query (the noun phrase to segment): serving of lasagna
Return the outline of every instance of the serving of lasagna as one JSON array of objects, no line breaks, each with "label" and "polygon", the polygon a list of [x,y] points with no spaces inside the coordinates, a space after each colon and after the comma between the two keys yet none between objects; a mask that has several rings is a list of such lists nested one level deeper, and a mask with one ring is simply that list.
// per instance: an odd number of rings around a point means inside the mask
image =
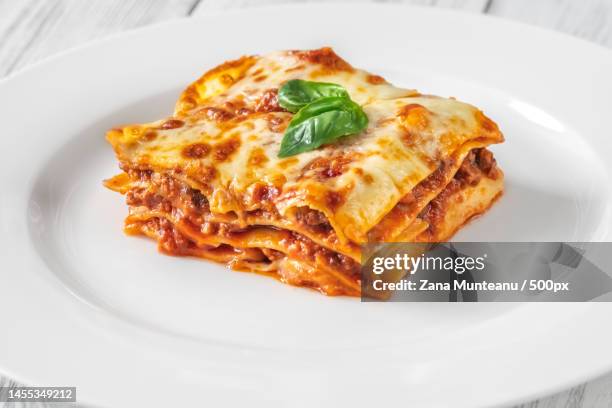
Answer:
[{"label": "serving of lasagna", "polygon": [[[445,242],[471,218],[486,211],[503,192],[503,175],[487,146],[504,141],[498,126],[478,109],[466,103],[394,87],[379,76],[355,68],[328,48],[315,50],[275,52],[264,56],[247,56],[221,65],[207,72],[180,94],[173,116],[151,123],[130,125],[110,130],[106,137],[114,148],[122,173],[104,182],[107,187],[125,195],[129,210],[124,229],[129,234],[142,234],[157,240],[159,249],[166,254],[195,256],[223,263],[235,269],[270,274],[289,284],[314,288],[328,295],[360,296],[361,244],[376,242]],[[281,143],[303,110],[289,111],[279,101],[279,90],[293,80],[310,81],[344,90],[353,105],[364,114],[363,130],[334,139],[298,153],[281,154]],[[302,129],[296,143],[310,143],[309,137],[344,125],[333,115],[322,130],[321,122],[309,122],[308,133]]]}]

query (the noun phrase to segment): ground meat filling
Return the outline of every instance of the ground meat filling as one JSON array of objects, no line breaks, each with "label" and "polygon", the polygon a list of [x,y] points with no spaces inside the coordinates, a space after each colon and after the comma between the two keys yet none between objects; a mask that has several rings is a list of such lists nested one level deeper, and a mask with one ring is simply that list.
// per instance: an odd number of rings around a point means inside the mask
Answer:
[{"label": "ground meat filling", "polygon": [[158,237],[158,243],[161,250],[167,253],[177,255],[186,255],[197,246],[177,230],[172,223],[164,218],[155,217],[147,220],[144,224],[144,227],[156,233]]},{"label": "ground meat filling", "polygon": [[470,151],[467,156],[462,163],[455,176],[455,180],[459,180],[463,181],[467,185],[473,186],[477,185],[480,181],[483,173],[476,165],[476,155],[474,151]]},{"label": "ground meat filling", "polygon": [[321,212],[317,210],[312,209],[308,207],[300,207],[296,209],[295,218],[296,222],[305,227],[315,232],[322,233],[329,233],[332,229],[332,228],[326,216]]},{"label": "ground meat filling", "polygon": [[161,251],[171,255],[196,255],[203,250],[218,257],[225,258],[234,261],[240,261],[242,265],[253,263],[270,263],[276,259],[274,254],[280,252],[272,250],[264,253],[264,249],[254,248],[235,248],[229,245],[224,244],[217,246],[199,246],[184,235],[169,221],[162,217],[155,217],[142,221],[138,222],[138,230],[156,238]]},{"label": "ground meat filling", "polygon": [[351,276],[358,276],[360,272],[360,265],[352,259],[342,254],[330,250],[315,243],[311,240],[297,233],[292,232],[289,238],[281,240],[281,244],[287,249],[288,254],[298,259],[308,259],[312,261],[318,261],[336,270],[340,270],[344,273]]},{"label": "ground meat filling", "polygon": [[485,174],[490,178],[495,180],[499,177],[500,173],[495,159],[493,156],[492,152],[484,148],[479,149],[475,149],[476,155],[475,163],[481,170]]},{"label": "ground meat filling", "polygon": [[[212,219],[208,201],[204,194],[169,175],[154,173],[149,170],[139,170],[127,169],[128,175],[136,182],[126,195],[127,204],[135,211],[140,207],[169,214],[178,219],[188,223],[208,235],[217,235],[236,238],[238,234],[245,232],[248,228],[229,222],[221,222],[217,219]],[[449,197],[467,186],[476,186],[482,177],[497,178],[500,174],[493,156],[491,152],[483,148],[470,151],[453,178],[444,188],[441,193],[427,204],[418,216],[429,223],[432,228],[440,224],[446,213],[446,206]],[[332,269],[341,271],[348,276],[359,277],[359,264],[351,258],[323,247],[310,239],[298,233],[290,231],[288,237],[280,242],[289,257],[308,260],[314,264],[322,264]],[[155,231],[163,251],[173,254],[189,254],[197,245],[178,231],[172,223],[164,218],[160,217],[145,221],[147,229]],[[333,234],[333,229],[323,212],[306,207],[300,207],[295,210],[294,221],[311,232],[328,235]],[[399,201],[398,205],[410,207],[416,203],[424,190],[434,187],[438,188],[442,178],[434,175],[421,184]],[[252,261],[273,263],[286,256],[285,253],[272,249],[264,248],[256,251],[257,257],[250,257]],[[273,207],[246,212],[246,215],[274,219],[280,216]],[[451,163],[442,163],[440,174],[444,173],[444,167]]]},{"label": "ground meat filling", "polygon": [[[192,188],[170,176],[140,171],[131,174],[133,180],[145,181],[131,188],[126,195],[127,204],[136,212],[138,207],[145,207],[150,210],[166,213],[191,225],[206,235],[218,235],[233,239],[249,229],[235,224],[210,220],[210,210],[207,198],[199,191]],[[280,244],[285,248],[290,257],[309,260],[313,264],[320,263],[351,276],[357,276],[359,272],[359,264],[350,258],[321,246],[303,235],[291,231],[288,238],[281,240]],[[165,252],[173,254],[186,254],[198,246],[178,231],[170,221],[160,217],[147,221],[147,228],[156,231],[161,249]],[[295,220],[313,231],[324,233],[332,232],[332,228],[324,214],[306,207],[301,207],[296,211]],[[265,248],[259,252],[263,260],[270,263],[286,256],[283,252]],[[278,217],[277,213],[265,209],[248,212],[247,215],[263,216],[267,218]]]},{"label": "ground meat filling", "polygon": [[476,185],[483,176],[496,180],[499,175],[499,171],[492,153],[488,150],[481,148],[479,149],[474,149],[468,153],[461,166],[455,175],[455,178],[465,184]]},{"label": "ground meat filling", "polygon": [[492,153],[484,148],[479,149],[474,149],[468,153],[454,177],[441,193],[428,203],[421,212],[418,217],[428,222],[430,226],[430,231],[435,232],[436,225],[440,225],[447,211],[447,205],[449,197],[468,186],[476,186],[484,176],[496,180],[500,174]]}]

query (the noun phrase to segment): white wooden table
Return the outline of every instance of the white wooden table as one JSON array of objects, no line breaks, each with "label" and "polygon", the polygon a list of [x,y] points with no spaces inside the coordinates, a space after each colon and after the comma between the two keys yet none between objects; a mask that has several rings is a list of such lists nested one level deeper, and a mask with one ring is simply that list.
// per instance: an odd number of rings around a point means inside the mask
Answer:
[{"label": "white wooden table", "polygon": [[[202,15],[214,10],[218,10],[307,0],[74,0],[0,0],[0,77],[6,76],[48,56],[91,40],[136,27],[183,16]],[[612,48],[612,0],[394,0],[400,3],[405,3],[452,8],[510,18],[572,34]],[[612,407],[612,373],[603,377],[551,396],[523,404],[520,408],[571,408]],[[10,379],[0,378],[0,386],[15,385]],[[41,404],[27,404],[28,407],[41,407]]]}]

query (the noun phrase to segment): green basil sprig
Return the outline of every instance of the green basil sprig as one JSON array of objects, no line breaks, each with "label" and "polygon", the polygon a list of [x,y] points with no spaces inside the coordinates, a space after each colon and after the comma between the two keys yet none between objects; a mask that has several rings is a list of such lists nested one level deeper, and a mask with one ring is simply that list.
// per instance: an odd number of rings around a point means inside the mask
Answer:
[{"label": "green basil sprig", "polygon": [[296,79],[287,82],[282,86],[278,93],[279,105],[290,112],[295,113],[304,106],[320,98],[334,96],[349,98],[348,92],[341,86],[333,83],[314,82]]},{"label": "green basil sprig", "polygon": [[282,140],[278,156],[282,158],[313,150],[324,144],[331,143],[344,136],[358,133],[364,130],[368,124],[368,119],[362,108],[350,99],[347,91],[338,84],[322,83],[299,80],[293,80],[287,82],[279,91],[279,104],[284,108],[292,112],[297,112],[290,122]]}]

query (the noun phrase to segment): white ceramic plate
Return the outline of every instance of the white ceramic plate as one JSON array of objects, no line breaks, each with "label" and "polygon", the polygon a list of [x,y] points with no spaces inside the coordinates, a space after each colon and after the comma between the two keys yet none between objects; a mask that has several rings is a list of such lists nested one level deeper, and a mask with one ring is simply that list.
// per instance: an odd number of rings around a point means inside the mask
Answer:
[{"label": "white ceramic plate", "polygon": [[1,129],[0,194],[0,308],[1,312],[0,372],[28,384],[78,386],[78,400],[108,407],[204,405],[295,406],[381,406],[390,402],[407,406],[475,406],[507,403],[533,398],[586,380],[612,368],[610,304],[363,304],[354,299],[330,298],[255,275],[232,272],[202,261],[161,256],[150,241],[124,236],[121,230],[126,209],[121,197],[101,187],[101,180],[116,173],[115,157],[104,140],[105,131],[116,124],[151,120],[170,113],[179,90],[206,69],[242,54],[331,45],[352,64],[383,75],[394,83],[430,93],[457,97],[480,107],[500,124],[508,141],[493,149],[507,176],[507,193],[491,211],[459,233],[460,240],[610,240],[612,152],[609,124],[612,102],[612,55],[605,50],[572,38],[502,20],[438,10],[393,6],[312,5],[255,9],[169,23],[132,32],[49,60],[0,83]]}]

